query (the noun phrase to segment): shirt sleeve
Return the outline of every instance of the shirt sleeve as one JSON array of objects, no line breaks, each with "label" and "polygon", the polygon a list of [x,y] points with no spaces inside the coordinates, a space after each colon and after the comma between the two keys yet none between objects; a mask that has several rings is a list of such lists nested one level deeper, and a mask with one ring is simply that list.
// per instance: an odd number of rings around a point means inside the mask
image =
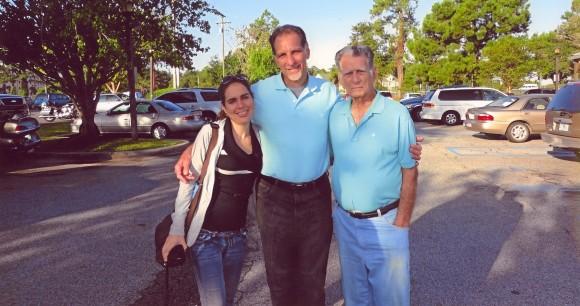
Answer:
[{"label": "shirt sleeve", "polygon": [[409,151],[410,145],[416,143],[416,140],[414,124],[407,110],[405,108],[404,111],[399,118],[399,141],[398,156],[399,162],[402,168],[412,168],[416,166],[416,161],[412,157]]},{"label": "shirt sleeve", "polygon": [[[193,196],[199,189],[197,183],[184,183],[180,182],[178,191],[175,202],[174,211],[172,214],[172,224],[170,230],[170,234],[175,235],[185,235],[185,221]],[[197,178],[203,164],[209,144],[213,130],[210,125],[205,125],[198,134],[193,144],[191,166],[190,170]]]}]

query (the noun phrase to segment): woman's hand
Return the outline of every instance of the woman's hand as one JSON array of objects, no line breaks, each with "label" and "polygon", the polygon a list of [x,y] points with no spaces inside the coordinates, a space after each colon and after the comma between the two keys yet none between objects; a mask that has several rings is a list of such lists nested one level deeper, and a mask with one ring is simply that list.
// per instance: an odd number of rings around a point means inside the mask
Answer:
[{"label": "woman's hand", "polygon": [[183,235],[168,235],[168,236],[162,248],[162,255],[164,262],[167,262],[167,259],[170,252],[175,246],[180,245],[182,246],[185,251],[187,249],[187,245],[185,239]]}]

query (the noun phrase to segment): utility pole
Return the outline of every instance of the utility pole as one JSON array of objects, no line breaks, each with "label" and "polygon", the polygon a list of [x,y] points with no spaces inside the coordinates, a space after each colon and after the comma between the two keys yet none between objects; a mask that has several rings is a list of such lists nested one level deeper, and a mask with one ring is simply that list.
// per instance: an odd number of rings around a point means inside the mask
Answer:
[{"label": "utility pole", "polygon": [[224,21],[224,17],[222,14],[221,18],[221,22],[216,23],[221,26],[222,42],[222,78],[225,77],[225,37],[224,39],[225,33],[225,24],[229,24],[232,22],[226,22]]}]

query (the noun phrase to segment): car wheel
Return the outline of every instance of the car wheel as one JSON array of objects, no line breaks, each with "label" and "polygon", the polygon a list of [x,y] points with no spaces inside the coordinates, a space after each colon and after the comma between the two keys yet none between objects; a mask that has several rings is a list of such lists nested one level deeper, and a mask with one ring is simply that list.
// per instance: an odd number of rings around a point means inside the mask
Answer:
[{"label": "car wheel", "polygon": [[44,120],[48,122],[51,122],[55,121],[56,117],[43,117]]},{"label": "car wheel", "polygon": [[202,115],[201,119],[207,122],[212,122],[216,120],[217,118],[217,116],[212,112],[203,112]]},{"label": "car wheel", "polygon": [[156,139],[165,139],[167,136],[169,132],[169,130],[167,126],[163,124],[157,124],[152,127],[151,135]]},{"label": "car wheel", "polygon": [[527,141],[530,135],[530,132],[528,126],[523,122],[514,122],[509,125],[509,126],[506,132],[506,137],[507,137],[509,141],[516,143],[521,143]]},{"label": "car wheel", "polygon": [[454,111],[449,111],[444,113],[442,119],[443,123],[449,126],[457,125],[459,123],[460,119],[460,117],[458,113]]}]

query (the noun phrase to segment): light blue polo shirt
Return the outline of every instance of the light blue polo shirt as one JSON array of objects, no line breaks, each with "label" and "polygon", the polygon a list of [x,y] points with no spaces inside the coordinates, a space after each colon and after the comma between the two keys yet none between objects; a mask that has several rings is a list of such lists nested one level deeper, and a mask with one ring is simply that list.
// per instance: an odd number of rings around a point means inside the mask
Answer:
[{"label": "light blue polo shirt", "polygon": [[341,206],[347,210],[365,212],[373,211],[389,203],[399,199],[402,181],[402,173],[401,168],[413,168],[416,164],[409,152],[410,145],[415,143],[415,135],[414,124],[406,108],[400,104],[377,93],[370,107],[358,126],[356,126],[351,114],[351,99],[337,103],[331,112],[329,124],[330,140],[334,156],[334,161],[332,173],[332,185],[335,196]]},{"label": "light blue polo shirt", "polygon": [[253,122],[259,129],[263,158],[262,174],[285,181],[297,183],[308,182],[318,178],[327,171],[329,163],[328,120],[330,112],[338,97],[338,91],[332,83],[309,75],[306,87],[298,98],[285,86],[281,73],[258,82],[252,86],[255,104],[255,111]]}]

